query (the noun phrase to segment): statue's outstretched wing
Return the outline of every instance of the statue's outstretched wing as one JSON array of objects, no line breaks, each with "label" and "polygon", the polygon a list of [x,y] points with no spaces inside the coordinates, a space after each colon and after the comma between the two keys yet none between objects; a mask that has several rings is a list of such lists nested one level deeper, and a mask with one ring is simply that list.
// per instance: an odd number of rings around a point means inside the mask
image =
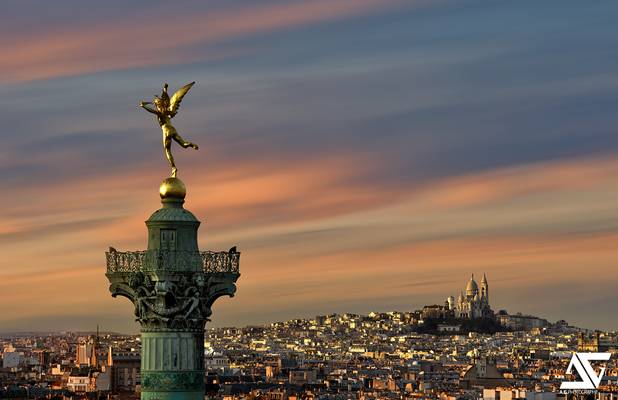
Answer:
[{"label": "statue's outstretched wing", "polygon": [[169,110],[172,115],[176,114],[179,108],[181,102],[183,98],[190,89],[196,82],[192,82],[185,85],[178,90],[173,95],[170,100]]}]

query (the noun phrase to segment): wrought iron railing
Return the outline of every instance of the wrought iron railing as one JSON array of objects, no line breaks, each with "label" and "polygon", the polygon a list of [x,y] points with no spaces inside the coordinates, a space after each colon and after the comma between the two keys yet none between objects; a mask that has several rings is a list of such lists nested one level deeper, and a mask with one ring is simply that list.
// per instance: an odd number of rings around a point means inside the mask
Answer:
[{"label": "wrought iron railing", "polygon": [[106,252],[107,270],[108,273],[115,272],[136,272],[142,269],[147,251],[120,252],[113,250]]},{"label": "wrought iron railing", "polygon": [[209,251],[201,252],[179,251],[153,250],[121,252],[112,250],[106,252],[107,272],[111,273],[134,272],[148,270],[193,270],[201,268],[206,273],[238,273],[240,252],[215,252]]}]

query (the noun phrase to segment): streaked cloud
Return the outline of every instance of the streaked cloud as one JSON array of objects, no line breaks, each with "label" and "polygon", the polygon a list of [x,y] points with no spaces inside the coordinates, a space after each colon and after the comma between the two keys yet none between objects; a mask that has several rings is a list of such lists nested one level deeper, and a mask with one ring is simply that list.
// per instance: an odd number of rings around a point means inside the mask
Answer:
[{"label": "streaked cloud", "polygon": [[[110,298],[104,274],[104,251],[110,245],[120,249],[143,249],[146,241],[144,221],[158,206],[157,187],[168,170],[161,153],[160,132],[153,119],[136,108],[137,102],[158,92],[164,80],[176,87],[190,79],[198,81],[176,122],[180,133],[200,144],[200,152],[175,150],[181,176],[188,186],[187,207],[204,222],[200,230],[201,249],[225,249],[237,244],[242,252],[242,275],[235,300],[220,299],[213,315],[215,325],[239,325],[332,312],[410,309],[456,294],[471,273],[489,273],[493,307],[537,314],[590,327],[617,328],[608,306],[586,311],[591,302],[615,303],[618,224],[617,58],[611,50],[618,45],[617,4],[600,3],[583,11],[577,2],[535,3],[536,14],[529,13],[527,2],[500,2],[490,7],[475,1],[331,1],[293,2],[149,3],[149,7],[112,0],[106,3],[60,2],[18,2],[40,8],[38,15],[10,5],[0,35],[7,56],[0,63],[0,108],[4,110],[0,161],[6,200],[1,212],[0,329],[87,329],[99,322],[108,330],[136,330],[129,302]],[[568,288],[581,300],[562,296]]]},{"label": "streaked cloud", "polygon": [[[367,311],[377,304],[404,307],[422,306],[422,302],[441,302],[446,295],[453,293],[465,282],[467,271],[487,272],[494,284],[493,301],[496,306],[513,309],[511,301],[521,285],[543,291],[538,282],[589,282],[589,296],[597,295],[594,283],[600,273],[609,281],[618,255],[615,251],[617,223],[614,217],[618,198],[617,159],[613,156],[541,163],[520,167],[503,169],[431,183],[424,186],[369,196],[371,188],[347,183],[359,171],[356,163],[320,161],[285,171],[252,169],[245,179],[208,179],[208,185],[200,185],[193,174],[185,178],[189,186],[188,208],[207,221],[201,232],[201,247],[224,248],[237,243],[243,252],[243,274],[239,293],[233,301],[223,301],[215,318],[217,325],[262,321],[262,308],[281,317],[332,311],[327,308]],[[108,244],[139,247],[145,236],[144,218],[156,207],[156,189],[134,191],[116,217],[109,216],[103,226],[77,222],[51,231],[45,224],[19,218],[34,234],[17,241],[2,241],[2,253],[11,255],[5,260],[24,272],[5,271],[1,274],[0,291],[11,294],[3,301],[10,306],[6,319],[18,319],[55,311],[58,306],[82,316],[86,307],[126,310],[131,307],[107,297],[103,273],[103,252]],[[132,193],[129,183],[141,176],[156,182],[156,175],[138,170],[131,175],[69,185],[75,190],[90,193],[82,201],[79,215],[101,214],[101,203],[115,186],[119,193]],[[100,294],[85,304],[76,301],[66,305],[61,298],[39,307],[39,301],[56,293],[72,292],[75,299],[86,297],[91,289]],[[33,295],[22,288],[35,270],[38,281],[47,282]],[[538,306],[521,298],[517,303],[517,311],[536,310]],[[114,329],[130,329],[131,319],[128,313]],[[64,204],[71,193],[58,190],[57,205]],[[70,207],[57,209],[57,220],[66,220]],[[595,274],[582,276],[580,270],[595,264]],[[49,194],[41,193],[42,198],[54,199],[52,186]],[[253,310],[257,316],[247,321],[247,311]],[[46,259],[45,265],[37,264],[36,259]]]},{"label": "streaked cloud", "polygon": [[78,22],[68,25],[51,26],[44,36],[36,33],[15,38],[5,38],[4,43],[0,42],[8,57],[4,57],[0,65],[0,74],[2,82],[16,82],[83,74],[117,69],[140,68],[148,66],[166,66],[231,56],[246,50],[211,48],[206,51],[195,47],[203,44],[213,45],[219,42],[322,22],[357,16],[383,9],[398,6],[401,2],[370,0],[318,0],[309,2],[298,2],[252,5],[212,11],[204,10],[194,13],[183,11],[176,7],[165,8],[140,15],[125,16],[120,14],[111,29],[108,20],[88,25]]}]

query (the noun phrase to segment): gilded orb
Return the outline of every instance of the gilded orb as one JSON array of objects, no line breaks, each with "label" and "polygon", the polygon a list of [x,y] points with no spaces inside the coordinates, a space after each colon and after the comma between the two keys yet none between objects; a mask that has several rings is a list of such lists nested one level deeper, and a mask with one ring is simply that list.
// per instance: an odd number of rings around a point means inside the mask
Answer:
[{"label": "gilded orb", "polygon": [[186,188],[183,182],[178,178],[174,177],[170,177],[165,179],[160,186],[160,191],[159,189],[161,199],[175,199],[184,200],[186,193]]}]

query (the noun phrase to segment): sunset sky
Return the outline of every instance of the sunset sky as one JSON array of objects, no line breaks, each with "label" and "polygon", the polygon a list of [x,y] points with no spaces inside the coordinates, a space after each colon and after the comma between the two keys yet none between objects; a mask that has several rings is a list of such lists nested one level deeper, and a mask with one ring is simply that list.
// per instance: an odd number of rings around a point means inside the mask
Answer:
[{"label": "sunset sky", "polygon": [[225,250],[236,244],[242,253],[237,296],[219,299],[213,309],[212,326],[247,325],[337,312],[410,311],[460,293],[472,273],[489,277],[491,308],[536,315],[591,328],[618,330],[618,29],[618,1],[518,1],[344,0],[175,2],[151,1],[47,1],[9,0],[3,3],[0,43],[1,174],[4,201],[0,217],[0,331],[95,329],[136,332],[139,328],[127,299],[110,297],[105,271],[105,249],[138,250],[146,248],[146,218],[159,207],[158,185],[170,173],[161,148],[161,134],[154,117],[136,106],[159,92],[164,81],[174,89],[192,80],[198,81],[184,101],[174,125],[185,138],[200,144],[200,151],[174,149],[180,176],[188,188],[186,207],[201,220],[200,249]]}]

